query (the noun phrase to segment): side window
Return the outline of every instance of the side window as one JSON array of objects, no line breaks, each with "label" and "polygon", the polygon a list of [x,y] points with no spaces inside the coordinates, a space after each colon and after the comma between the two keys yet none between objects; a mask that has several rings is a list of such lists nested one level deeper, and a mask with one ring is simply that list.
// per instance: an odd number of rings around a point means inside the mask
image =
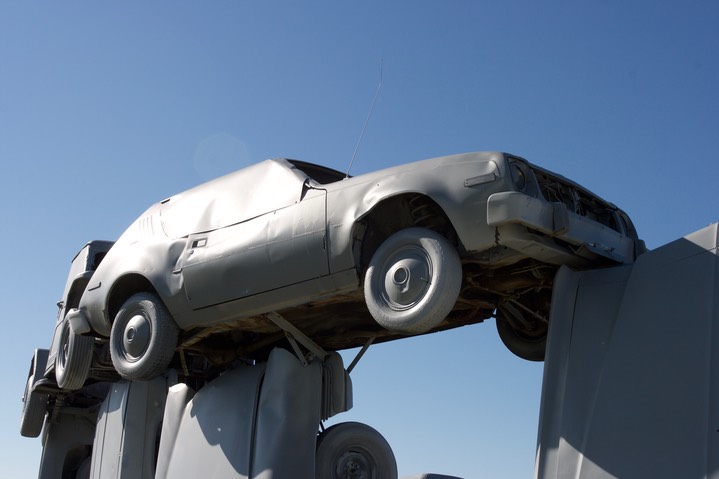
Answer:
[{"label": "side window", "polygon": [[92,271],[95,271],[99,265],[106,255],[106,252],[99,252],[95,254],[91,265]]}]

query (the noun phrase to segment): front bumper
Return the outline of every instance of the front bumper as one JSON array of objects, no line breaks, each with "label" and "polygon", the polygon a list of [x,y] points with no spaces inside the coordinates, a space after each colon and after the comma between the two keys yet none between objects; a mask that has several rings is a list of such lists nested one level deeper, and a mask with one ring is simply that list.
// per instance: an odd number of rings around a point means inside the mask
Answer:
[{"label": "front bumper", "polygon": [[594,220],[569,211],[563,203],[550,202],[518,192],[501,192],[490,195],[487,202],[487,223],[497,228],[499,243],[542,261],[557,264],[580,265],[593,255],[607,258],[619,263],[632,263],[634,259],[634,240]]}]

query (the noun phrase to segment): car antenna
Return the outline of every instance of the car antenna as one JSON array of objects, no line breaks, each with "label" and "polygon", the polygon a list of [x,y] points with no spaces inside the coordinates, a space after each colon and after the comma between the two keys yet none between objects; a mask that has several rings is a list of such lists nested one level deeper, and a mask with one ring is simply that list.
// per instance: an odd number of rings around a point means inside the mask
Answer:
[{"label": "car antenna", "polygon": [[374,97],[368,114],[366,118],[359,138],[355,148],[349,165],[347,171],[345,178],[349,178],[351,169],[353,164],[360,145],[362,141],[365,131],[371,116],[376,102],[382,86],[383,70],[383,62],[381,59],[380,66],[380,76],[379,81],[376,92]]}]

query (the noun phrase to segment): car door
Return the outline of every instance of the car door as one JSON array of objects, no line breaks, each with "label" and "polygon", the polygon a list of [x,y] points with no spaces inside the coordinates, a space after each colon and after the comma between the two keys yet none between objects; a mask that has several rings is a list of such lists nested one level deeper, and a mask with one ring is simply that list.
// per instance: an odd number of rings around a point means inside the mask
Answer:
[{"label": "car door", "polygon": [[328,265],[325,245],[326,219],[325,191],[310,188],[307,178],[283,164],[270,163],[227,181],[213,184],[200,195],[203,199],[190,201],[194,206],[188,210],[205,218],[194,226],[195,231],[187,235],[186,246],[178,262],[189,304],[193,310],[258,294],[328,274]]},{"label": "car door", "polygon": [[265,214],[242,223],[218,230],[191,236],[188,241],[187,260],[182,269],[188,300],[192,308],[196,309],[246,297],[328,274],[327,260],[324,244],[325,228],[324,205],[324,192],[320,192],[296,204]]}]

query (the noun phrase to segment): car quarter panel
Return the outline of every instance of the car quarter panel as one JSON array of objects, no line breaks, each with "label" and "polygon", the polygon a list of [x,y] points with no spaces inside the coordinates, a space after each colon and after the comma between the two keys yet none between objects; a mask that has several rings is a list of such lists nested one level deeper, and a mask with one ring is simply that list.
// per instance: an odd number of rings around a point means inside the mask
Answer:
[{"label": "car quarter panel", "polygon": [[[112,308],[118,308],[119,304],[110,304],[113,292],[117,290],[119,284],[128,289],[135,287],[142,288],[135,279],[122,282],[127,278],[143,278],[144,282],[149,282],[170,309],[187,307],[177,300],[179,293],[183,291],[181,278],[175,272],[177,260],[184,248],[185,240],[169,240],[162,232],[158,213],[160,205],[154,205],[129,227],[112,247],[96,270],[82,296],[79,307],[86,312],[88,320],[93,330],[103,336],[109,337],[110,331]],[[121,303],[125,298],[119,298]]]},{"label": "car quarter panel", "polygon": [[494,241],[494,235],[486,220],[486,200],[492,193],[515,189],[508,174],[506,159],[502,153],[470,153],[421,161],[380,171],[374,174],[364,175],[328,185],[328,223],[331,271],[338,271],[356,266],[352,251],[353,229],[356,223],[384,200],[404,193],[415,193],[428,196],[440,206],[451,222],[464,248],[470,251],[478,251],[491,247]]}]

